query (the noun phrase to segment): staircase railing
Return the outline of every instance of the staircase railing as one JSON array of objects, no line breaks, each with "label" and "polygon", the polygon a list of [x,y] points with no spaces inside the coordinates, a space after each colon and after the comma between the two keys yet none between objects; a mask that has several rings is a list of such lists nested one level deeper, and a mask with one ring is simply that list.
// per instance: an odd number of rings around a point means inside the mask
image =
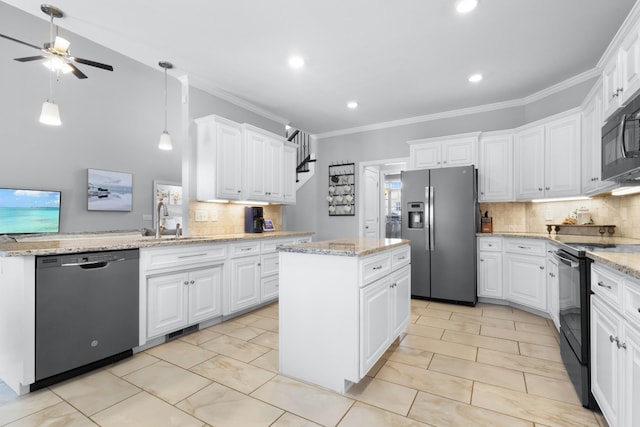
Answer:
[{"label": "staircase railing", "polygon": [[296,177],[301,173],[310,172],[309,164],[317,161],[312,158],[310,135],[297,129],[291,129],[290,133],[287,137],[288,141],[294,143],[297,147],[297,156]]}]

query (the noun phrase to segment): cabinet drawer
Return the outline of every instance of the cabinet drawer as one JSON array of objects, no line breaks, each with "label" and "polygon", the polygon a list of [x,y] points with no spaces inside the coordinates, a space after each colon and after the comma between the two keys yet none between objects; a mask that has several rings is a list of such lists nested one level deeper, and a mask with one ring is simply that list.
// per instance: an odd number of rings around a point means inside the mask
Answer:
[{"label": "cabinet drawer", "polygon": [[391,265],[392,259],[391,252],[384,253],[363,258],[360,262],[360,275],[362,279],[361,284],[363,286],[391,272]]},{"label": "cabinet drawer", "polygon": [[278,274],[279,270],[279,254],[280,253],[276,252],[261,255],[261,277],[264,277],[276,274]]},{"label": "cabinet drawer", "polygon": [[279,276],[274,276],[266,278],[261,280],[261,303],[278,297],[279,289]]},{"label": "cabinet drawer", "polygon": [[601,296],[615,307],[619,307],[620,301],[620,296],[622,288],[622,277],[609,270],[595,264],[592,264],[591,271],[591,288],[594,293]]},{"label": "cabinet drawer", "polygon": [[295,243],[297,244],[308,243],[312,242],[312,236],[302,236],[304,237],[299,237],[295,239]]},{"label": "cabinet drawer", "polygon": [[623,296],[622,300],[624,305],[624,313],[628,320],[638,328],[640,328],[640,283],[625,282],[623,286]]},{"label": "cabinet drawer", "polygon": [[229,249],[229,257],[233,258],[252,255],[256,255],[260,253],[260,240],[253,240],[247,242],[230,244]]},{"label": "cabinet drawer", "polygon": [[279,246],[287,246],[295,244],[295,239],[291,238],[292,239],[266,239],[261,242],[261,250],[264,254],[264,252],[275,252]]},{"label": "cabinet drawer", "polygon": [[478,247],[479,251],[502,251],[502,239],[493,237],[491,238],[482,237],[478,239]]},{"label": "cabinet drawer", "polygon": [[165,248],[143,248],[140,252],[145,271],[167,268],[180,267],[187,265],[202,264],[209,264],[213,261],[225,260],[227,253],[227,245],[188,245],[188,246]]},{"label": "cabinet drawer", "polygon": [[529,255],[533,255],[546,256],[546,243],[544,240],[524,239],[511,239],[507,238],[505,241],[505,249],[507,252],[525,254]]},{"label": "cabinet drawer", "polygon": [[393,249],[392,254],[392,261],[391,266],[392,270],[395,270],[410,263],[411,261],[411,254],[410,245],[407,244],[395,249]]}]

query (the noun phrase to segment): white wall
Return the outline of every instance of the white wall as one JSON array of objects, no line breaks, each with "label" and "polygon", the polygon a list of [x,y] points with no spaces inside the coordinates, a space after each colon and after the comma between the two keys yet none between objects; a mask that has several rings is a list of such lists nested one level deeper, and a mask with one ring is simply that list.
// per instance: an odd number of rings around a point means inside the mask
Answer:
[{"label": "white wall", "polygon": [[[157,149],[159,136],[163,129],[164,77],[161,67],[149,67],[62,29],[60,34],[70,40],[73,55],[113,65],[114,73],[87,66],[79,66],[89,79],[80,80],[69,74],[54,83],[54,100],[59,106],[63,125],[58,128],[39,124],[38,119],[42,102],[48,98],[49,88],[48,72],[39,62],[19,63],[12,58],[38,55],[37,50],[0,38],[0,152],[2,163],[0,170],[0,187],[11,187],[62,190],[61,232],[72,232],[139,229],[152,226],[151,221],[142,221],[143,214],[151,214],[153,209],[152,183],[154,179],[176,182],[182,182],[182,153],[187,144],[195,144],[188,136],[196,133],[183,128],[180,82],[175,77],[181,73],[178,63],[168,79],[168,130],[173,137],[174,151],[166,152]],[[99,212],[87,210],[86,181],[86,168],[105,169],[133,174],[133,212]],[[283,126],[191,87],[188,109],[191,118],[216,114],[241,122],[248,122],[280,134],[284,132]],[[47,22],[0,2],[0,32],[38,46],[49,39],[49,26]]]}]

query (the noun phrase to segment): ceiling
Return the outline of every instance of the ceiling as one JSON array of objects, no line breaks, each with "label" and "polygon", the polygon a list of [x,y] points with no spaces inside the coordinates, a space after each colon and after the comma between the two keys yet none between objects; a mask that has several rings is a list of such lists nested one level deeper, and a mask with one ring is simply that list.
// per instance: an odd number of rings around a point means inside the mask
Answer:
[{"label": "ceiling", "polygon": [[[466,15],[456,14],[454,0],[232,0],[146,1],[112,0],[101,2],[82,0],[52,0],[66,15],[57,22],[63,37],[66,29],[157,69],[159,60],[171,61],[175,67],[170,76],[187,75],[192,85],[310,133],[325,135],[381,123],[490,104],[521,99],[593,69],[634,4],[636,0],[480,0],[477,9]],[[4,0],[9,4],[47,21],[48,17],[40,11],[41,0]],[[305,67],[296,70],[289,67],[288,57],[295,54],[305,58]],[[473,85],[466,80],[472,73],[482,73],[485,78]],[[360,103],[356,110],[346,109],[346,103],[352,99]],[[100,60],[83,51],[82,56]]]}]

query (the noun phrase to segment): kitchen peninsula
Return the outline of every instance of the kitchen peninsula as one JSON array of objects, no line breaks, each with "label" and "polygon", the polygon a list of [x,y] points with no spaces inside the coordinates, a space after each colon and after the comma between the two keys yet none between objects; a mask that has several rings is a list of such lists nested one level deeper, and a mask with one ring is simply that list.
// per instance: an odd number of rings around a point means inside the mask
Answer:
[{"label": "kitchen peninsula", "polygon": [[309,243],[280,247],[280,295],[279,299],[280,371],[284,374],[342,393],[362,379],[409,323],[410,315],[411,266],[409,240],[389,239],[354,238]]}]

